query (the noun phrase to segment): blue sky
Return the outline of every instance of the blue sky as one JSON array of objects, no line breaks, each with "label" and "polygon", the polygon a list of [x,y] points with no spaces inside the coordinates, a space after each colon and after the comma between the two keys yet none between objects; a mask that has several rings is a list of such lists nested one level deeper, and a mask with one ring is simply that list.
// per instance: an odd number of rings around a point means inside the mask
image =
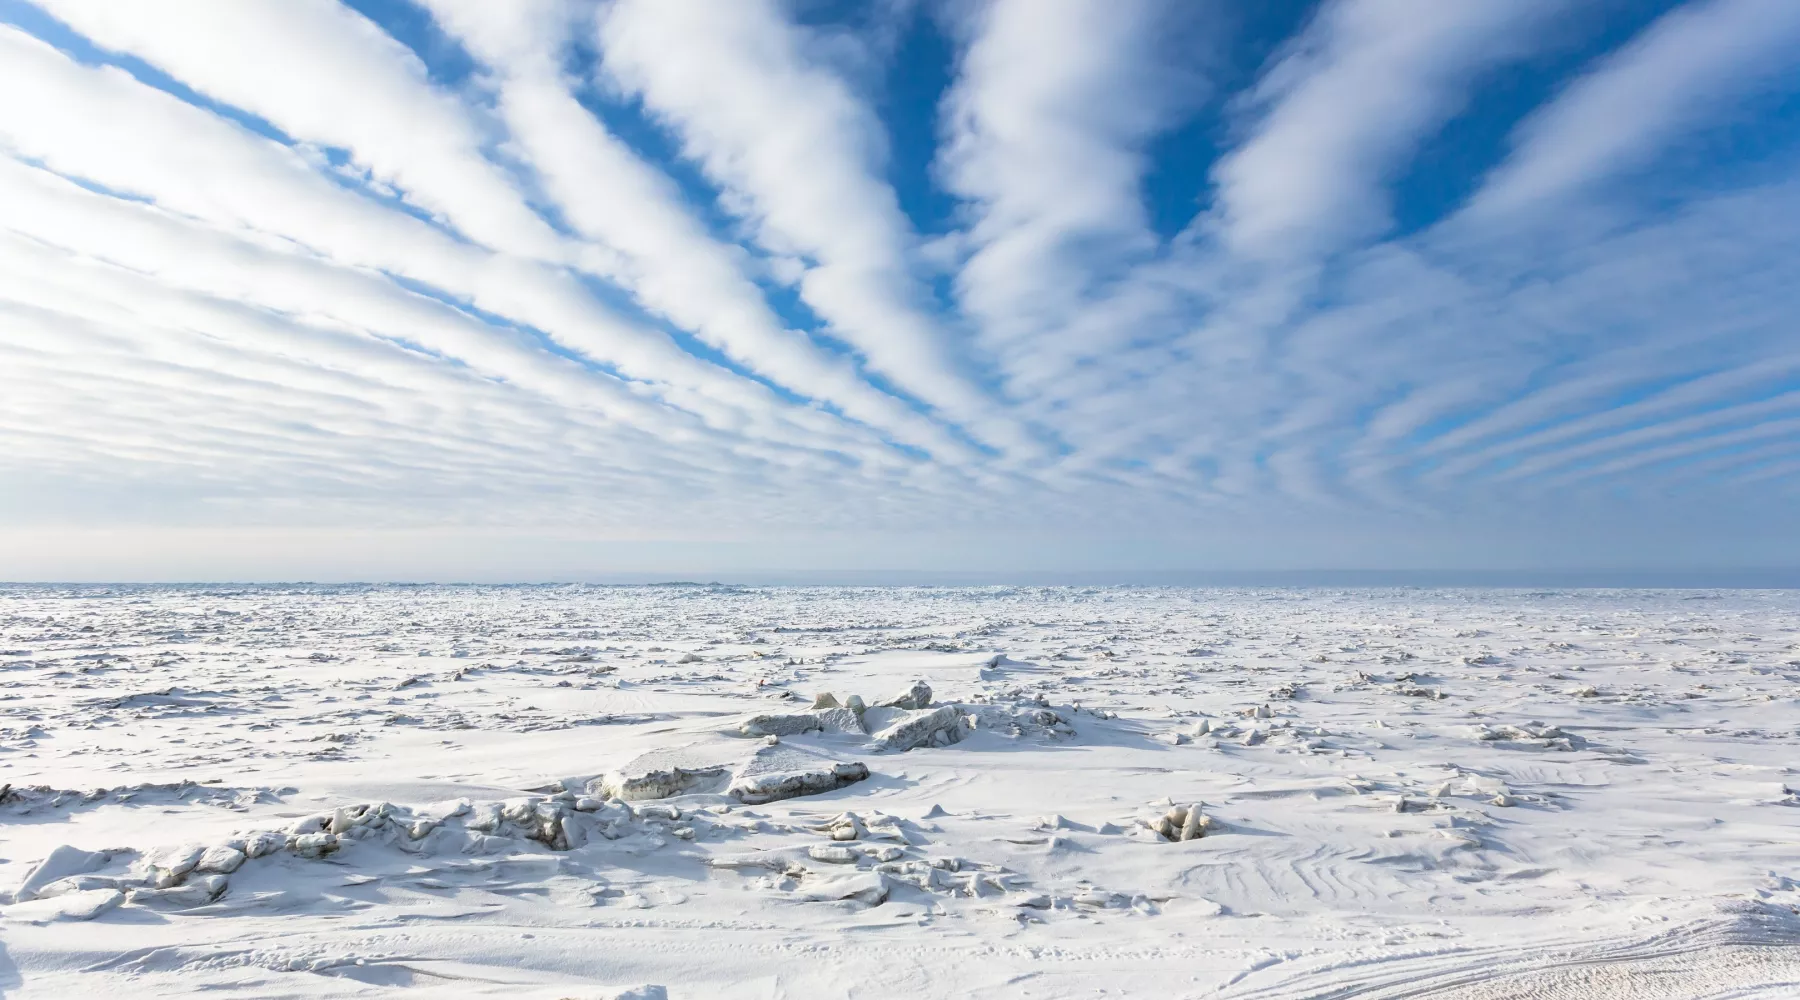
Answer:
[{"label": "blue sky", "polygon": [[0,578],[580,578],[666,570],[1082,570],[1800,566],[1800,5],[1783,0],[1234,3],[1191,0],[603,0],[236,0],[214,3],[0,0],[0,508]]}]

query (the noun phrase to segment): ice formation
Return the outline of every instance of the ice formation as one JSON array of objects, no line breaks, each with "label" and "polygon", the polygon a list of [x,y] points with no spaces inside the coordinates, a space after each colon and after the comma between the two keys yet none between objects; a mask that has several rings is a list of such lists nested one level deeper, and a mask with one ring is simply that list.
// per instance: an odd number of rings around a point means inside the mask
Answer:
[{"label": "ice formation", "polygon": [[0,830],[0,991],[11,997],[188,992],[251,996],[486,995],[561,997],[826,996],[866,989],[877,953],[881,996],[1130,994],[1299,999],[1354,986],[1368,996],[1559,996],[1654,979],[1672,996],[1779,996],[1800,979],[1800,871],[1795,868],[1800,630],[1791,593],[584,588],[14,588],[0,594]]}]

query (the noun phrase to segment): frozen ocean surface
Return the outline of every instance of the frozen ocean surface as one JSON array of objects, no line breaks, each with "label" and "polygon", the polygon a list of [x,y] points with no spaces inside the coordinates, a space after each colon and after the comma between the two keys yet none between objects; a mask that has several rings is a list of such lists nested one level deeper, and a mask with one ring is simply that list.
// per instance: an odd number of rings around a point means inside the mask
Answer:
[{"label": "frozen ocean surface", "polygon": [[10,587],[0,591],[0,996],[531,997],[1788,997],[1800,991],[1800,591],[1060,588],[775,588],[562,586]]}]

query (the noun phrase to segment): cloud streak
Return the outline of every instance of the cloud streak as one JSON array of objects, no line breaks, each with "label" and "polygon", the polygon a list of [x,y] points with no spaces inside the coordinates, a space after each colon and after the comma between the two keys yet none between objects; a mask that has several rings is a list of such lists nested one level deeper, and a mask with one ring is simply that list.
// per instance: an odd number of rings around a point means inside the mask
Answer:
[{"label": "cloud streak", "polygon": [[[1360,551],[1376,566],[1408,518],[1467,533],[1612,522],[1619,534],[1571,556],[1603,562],[1675,523],[1729,545],[1788,527],[1800,473],[1800,361],[1791,318],[1800,281],[1799,13],[1778,0],[1691,0],[1622,30],[1580,4],[1326,0],[1280,31],[1231,5],[1061,0],[891,5],[857,23],[821,6],[764,0],[419,0],[417,23],[327,0],[41,1],[0,7],[0,478],[0,515],[47,530],[320,527],[534,532],[623,539],[791,539],[795,566],[832,558],[850,536],[981,559],[1068,541],[1189,560]],[[1153,216],[1168,183],[1198,194],[1185,221]],[[1317,540],[1373,524],[1356,546]],[[913,218],[905,208],[933,198],[947,209]]]}]

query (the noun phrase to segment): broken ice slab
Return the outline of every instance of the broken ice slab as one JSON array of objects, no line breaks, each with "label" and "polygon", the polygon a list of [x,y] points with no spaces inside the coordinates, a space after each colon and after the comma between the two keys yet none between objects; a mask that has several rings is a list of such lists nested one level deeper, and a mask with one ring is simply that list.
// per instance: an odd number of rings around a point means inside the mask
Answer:
[{"label": "broken ice slab", "polygon": [[834,760],[812,749],[796,747],[789,743],[760,747],[735,773],[725,793],[745,804],[756,804],[831,791],[865,779],[870,775],[867,766],[861,763]]},{"label": "broken ice slab", "polygon": [[934,709],[910,711],[897,708],[873,708],[864,713],[864,722],[874,734],[874,740],[882,749],[901,751],[927,745],[946,745],[960,741],[969,729],[961,709],[954,705],[945,705]]}]

